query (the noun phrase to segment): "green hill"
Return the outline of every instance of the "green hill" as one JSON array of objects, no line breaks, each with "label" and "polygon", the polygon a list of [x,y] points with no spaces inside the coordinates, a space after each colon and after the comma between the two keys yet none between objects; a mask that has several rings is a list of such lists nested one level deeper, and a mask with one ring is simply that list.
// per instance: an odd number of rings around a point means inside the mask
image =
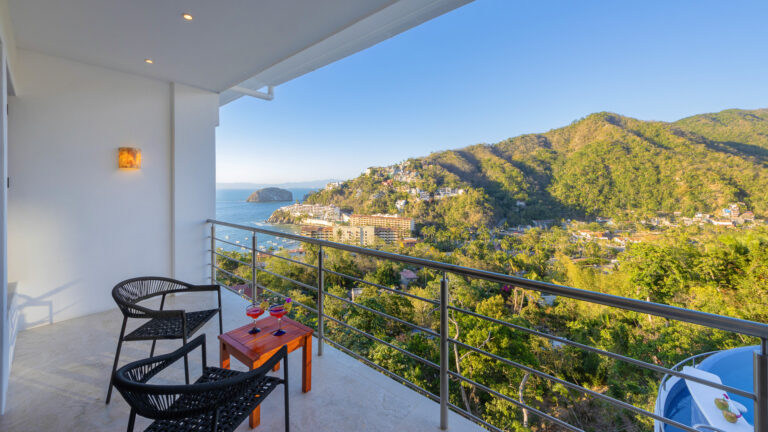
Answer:
[{"label": "green hill", "polygon": [[[759,217],[768,216],[768,109],[754,110],[728,110],[713,114],[696,115],[671,123],[639,120],[607,112],[590,115],[567,126],[544,133],[519,136],[492,145],[484,144],[436,153],[389,167],[371,168],[368,173],[347,181],[336,189],[320,191],[308,197],[308,202],[334,204],[359,213],[396,212],[396,201],[407,200],[402,213],[416,218],[417,222],[459,232],[466,229],[505,222],[512,225],[540,219],[583,218],[610,216],[632,220],[656,213],[680,211],[689,216],[697,212],[713,212],[732,202],[742,202]],[[422,201],[418,199],[418,189],[434,195],[440,187],[462,189],[464,193],[438,200]]]}]

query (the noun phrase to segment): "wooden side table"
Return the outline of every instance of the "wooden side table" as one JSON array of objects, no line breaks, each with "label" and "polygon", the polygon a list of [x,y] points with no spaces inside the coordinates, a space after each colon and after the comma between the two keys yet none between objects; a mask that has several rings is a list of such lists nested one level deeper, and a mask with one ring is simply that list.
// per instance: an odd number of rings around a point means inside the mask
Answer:
[{"label": "wooden side table", "polygon": [[[230,356],[233,356],[252,370],[259,367],[284,345],[287,345],[289,353],[301,347],[303,360],[302,375],[302,391],[306,393],[311,390],[312,329],[300,323],[285,317],[282,318],[282,328],[286,333],[278,337],[271,334],[278,329],[277,319],[271,316],[256,321],[262,332],[252,335],[247,332],[253,327],[253,322],[218,336],[220,343],[220,364],[222,368],[230,369]],[[249,424],[252,429],[260,424],[260,405],[254,409],[249,418]],[[275,369],[279,369],[279,362]]]}]

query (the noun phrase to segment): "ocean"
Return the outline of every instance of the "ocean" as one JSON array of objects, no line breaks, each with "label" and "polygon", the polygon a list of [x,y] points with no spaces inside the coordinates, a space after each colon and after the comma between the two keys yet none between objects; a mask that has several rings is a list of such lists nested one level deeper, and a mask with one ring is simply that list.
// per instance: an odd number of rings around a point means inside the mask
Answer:
[{"label": "ocean", "polygon": [[[298,227],[291,225],[284,225],[267,223],[266,221],[272,213],[280,207],[292,204],[292,202],[249,203],[245,200],[254,191],[242,189],[216,189],[216,219],[221,221],[291,233],[298,233]],[[251,245],[251,232],[227,227],[216,226],[216,237],[236,244]],[[298,242],[258,233],[256,237],[258,249],[266,249],[272,247],[277,249],[281,247],[289,249],[298,247]],[[302,201],[305,195],[318,189],[297,188],[295,189],[286,189],[292,192],[294,200]],[[244,247],[239,247],[220,242],[216,245],[230,251],[239,249],[245,251]]]}]

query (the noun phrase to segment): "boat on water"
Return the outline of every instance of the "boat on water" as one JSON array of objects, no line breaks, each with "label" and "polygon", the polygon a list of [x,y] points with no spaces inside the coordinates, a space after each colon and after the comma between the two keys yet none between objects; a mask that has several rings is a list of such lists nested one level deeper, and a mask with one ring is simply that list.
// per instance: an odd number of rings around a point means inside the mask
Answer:
[{"label": "boat on water", "polygon": [[[737,432],[754,430],[754,404],[752,399],[739,395],[726,392],[694,381],[671,375],[665,375],[661,382],[656,400],[655,413],[698,430],[710,432]],[[754,388],[753,377],[753,360],[754,352],[759,352],[759,346],[748,346],[733,349],[700,354],[689,358],[675,365],[672,370],[676,371],[752,393]],[[680,428],[655,420],[654,432],[682,432]]]}]

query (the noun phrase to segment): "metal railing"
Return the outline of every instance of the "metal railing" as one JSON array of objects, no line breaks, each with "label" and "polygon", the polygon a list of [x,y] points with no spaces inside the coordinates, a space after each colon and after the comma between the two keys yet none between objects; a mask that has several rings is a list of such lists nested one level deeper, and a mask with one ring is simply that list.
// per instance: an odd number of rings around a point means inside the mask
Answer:
[{"label": "metal railing", "polygon": [[[263,272],[295,284],[317,294],[315,307],[296,302],[297,305],[317,315],[317,331],[318,355],[322,355],[325,342],[439,403],[441,429],[447,429],[449,408],[491,430],[502,431],[478,416],[449,402],[449,385],[451,379],[466,383],[568,430],[583,431],[575,426],[451,370],[449,366],[449,348],[451,344],[605,402],[622,409],[689,432],[697,432],[701,430],[604,394],[500,356],[450,337],[448,333],[449,311],[461,313],[531,335],[545,338],[552,342],[573,347],[662,374],[664,382],[671,376],[696,382],[754,400],[755,431],[768,432],[768,325],[756,322],[591,291],[415,257],[270,230],[214,220],[207,220],[211,225],[211,280],[217,281],[217,271],[251,285],[253,293],[263,290],[282,298],[287,296],[258,283],[257,274]],[[753,337],[760,338],[760,353],[755,353],[753,361],[754,388],[752,392],[686,374],[677,368],[668,368],[573,341],[452,305],[449,297],[448,274],[478,279],[621,309]],[[330,248],[381,259],[433,269],[441,273],[439,300],[430,299],[325,268],[323,248]],[[440,313],[439,332],[426,328],[333,294],[327,291],[324,280],[326,273],[438,306]],[[326,314],[323,307],[326,296],[409,327],[439,339],[440,360],[438,364],[415,354]],[[401,377],[325,336],[325,321],[330,321],[337,325],[391,348],[420,363],[439,370],[439,395],[434,394],[403,377]],[[257,249],[256,234],[263,234],[318,246],[319,251],[316,265]],[[257,254],[263,254],[310,268],[317,272],[317,286],[313,286],[261,268],[257,264]],[[216,225],[246,231],[252,234],[251,247],[233,243],[216,237]],[[252,278],[247,280],[217,266],[216,257],[251,266]],[[216,242],[224,243],[251,252],[251,263],[246,263],[216,251]]]}]

